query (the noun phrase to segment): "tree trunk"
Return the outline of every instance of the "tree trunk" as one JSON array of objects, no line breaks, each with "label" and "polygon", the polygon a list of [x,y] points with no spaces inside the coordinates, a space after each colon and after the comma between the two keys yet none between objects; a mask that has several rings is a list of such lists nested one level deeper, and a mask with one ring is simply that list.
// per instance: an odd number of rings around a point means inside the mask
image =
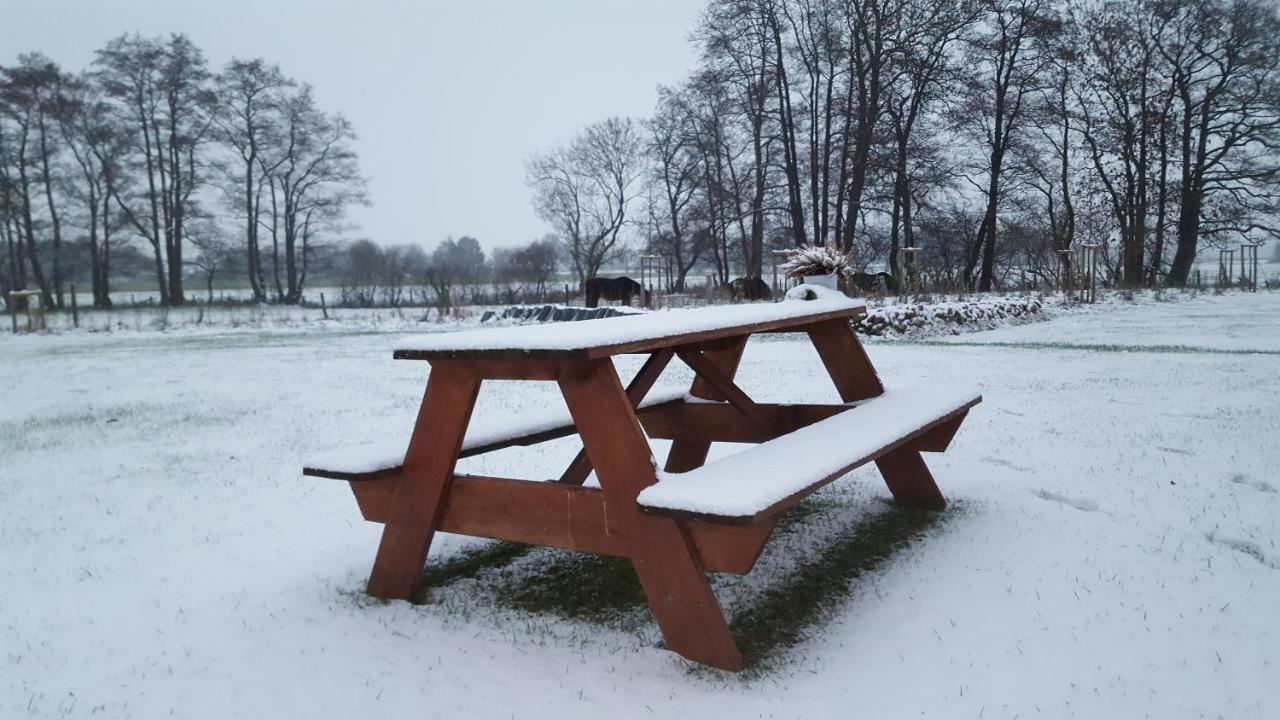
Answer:
[{"label": "tree trunk", "polygon": [[60,218],[54,198],[50,170],[46,128],[43,115],[38,122],[40,141],[42,171],[47,205],[50,216],[53,236],[52,241],[52,281],[56,305],[60,309],[64,307],[64,296],[61,263],[61,244],[62,238]]}]

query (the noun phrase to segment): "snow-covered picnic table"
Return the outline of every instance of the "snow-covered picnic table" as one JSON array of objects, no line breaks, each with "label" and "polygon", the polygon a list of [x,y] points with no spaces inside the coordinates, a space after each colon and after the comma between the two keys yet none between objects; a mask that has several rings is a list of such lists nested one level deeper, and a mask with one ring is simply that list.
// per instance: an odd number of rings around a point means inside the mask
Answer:
[{"label": "snow-covered picnic table", "polygon": [[[692,660],[735,671],[742,662],[705,572],[749,573],[782,513],[815,490],[867,462],[875,461],[898,503],[940,510],[946,503],[919,453],[944,451],[979,394],[963,390],[884,389],[849,322],[866,314],[864,306],[836,292],[803,288],[779,303],[678,310],[562,324],[483,329],[405,338],[393,355],[431,362],[426,392],[408,443],[337,450],[306,464],[305,474],[349,481],[365,519],[385,524],[367,590],[377,597],[406,599],[415,593],[435,530],[630,558],[669,648]],[[841,405],[755,403],[733,380],[748,337],[765,332],[806,332],[842,398]],[[543,482],[455,473],[458,458],[576,434],[585,447],[556,480]],[[569,412],[470,424],[480,382],[489,379],[556,381]],[[649,391],[674,357],[691,367],[696,376],[687,394],[650,396]],[[631,353],[647,354],[645,364],[624,388],[611,356]],[[714,442],[757,443],[756,447],[712,464],[705,461]],[[648,443],[651,438],[673,441],[660,471]],[[594,469],[599,486],[583,484]]]}]

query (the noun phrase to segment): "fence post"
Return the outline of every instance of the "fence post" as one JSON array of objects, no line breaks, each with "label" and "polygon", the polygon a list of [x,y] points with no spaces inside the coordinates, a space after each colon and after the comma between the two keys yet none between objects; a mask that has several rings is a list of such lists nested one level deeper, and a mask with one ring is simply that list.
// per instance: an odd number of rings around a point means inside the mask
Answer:
[{"label": "fence post", "polygon": [[324,319],[329,319],[327,312],[326,300],[325,299],[325,294],[321,291],[320,296],[322,310],[322,314]]}]

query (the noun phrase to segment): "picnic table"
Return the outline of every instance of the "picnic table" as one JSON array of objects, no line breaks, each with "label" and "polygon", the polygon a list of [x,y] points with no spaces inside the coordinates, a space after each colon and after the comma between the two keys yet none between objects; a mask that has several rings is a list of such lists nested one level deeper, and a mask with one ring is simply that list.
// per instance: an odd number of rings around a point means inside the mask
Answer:
[{"label": "picnic table", "polygon": [[[431,363],[425,393],[409,440],[330,452],[306,465],[304,474],[348,481],[364,518],[385,524],[366,592],[381,598],[408,599],[417,590],[434,532],[438,531],[629,558],[668,648],[690,660],[737,671],[742,661],[705,573],[749,573],[784,511],[827,483],[874,460],[897,503],[936,511],[946,504],[920,453],[945,451],[970,408],[982,400],[976,392],[952,388],[885,390],[849,322],[865,314],[865,306],[838,293],[806,288],[781,302],[658,312],[643,315],[536,326],[488,328],[411,337],[399,342],[393,357]],[[748,338],[757,333],[806,333],[843,401],[839,404],[772,404],[755,402],[733,381]],[[556,480],[536,481],[456,473],[458,458],[560,438],[578,433],[584,447]],[[490,379],[556,382],[568,409],[486,425],[470,422],[480,384]],[[650,393],[663,370],[677,358],[692,369],[696,377],[686,393]],[[623,353],[648,356],[625,387],[612,360]],[[715,442],[756,443],[744,451],[707,464],[708,449]],[[672,440],[664,466],[659,470],[651,452],[650,438]],[[598,485],[584,484],[594,469]]]}]

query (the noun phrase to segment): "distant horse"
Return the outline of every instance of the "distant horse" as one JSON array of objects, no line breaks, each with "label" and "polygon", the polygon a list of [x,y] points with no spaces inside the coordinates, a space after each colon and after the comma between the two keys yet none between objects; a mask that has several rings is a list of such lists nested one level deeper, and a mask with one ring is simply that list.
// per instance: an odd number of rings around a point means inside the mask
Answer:
[{"label": "distant horse", "polygon": [[772,293],[768,284],[758,277],[739,277],[731,281],[728,285],[731,296],[734,301],[743,301],[766,300],[771,299]]},{"label": "distant horse", "polygon": [[850,282],[864,293],[874,293],[895,294],[898,290],[898,280],[892,275],[886,272],[872,273],[854,273],[850,278]]},{"label": "distant horse", "polygon": [[629,308],[633,297],[640,296],[643,305],[648,305],[649,295],[637,281],[625,276],[614,278],[595,277],[585,282],[586,300],[586,306],[590,308],[598,307],[600,300],[620,301]]}]

